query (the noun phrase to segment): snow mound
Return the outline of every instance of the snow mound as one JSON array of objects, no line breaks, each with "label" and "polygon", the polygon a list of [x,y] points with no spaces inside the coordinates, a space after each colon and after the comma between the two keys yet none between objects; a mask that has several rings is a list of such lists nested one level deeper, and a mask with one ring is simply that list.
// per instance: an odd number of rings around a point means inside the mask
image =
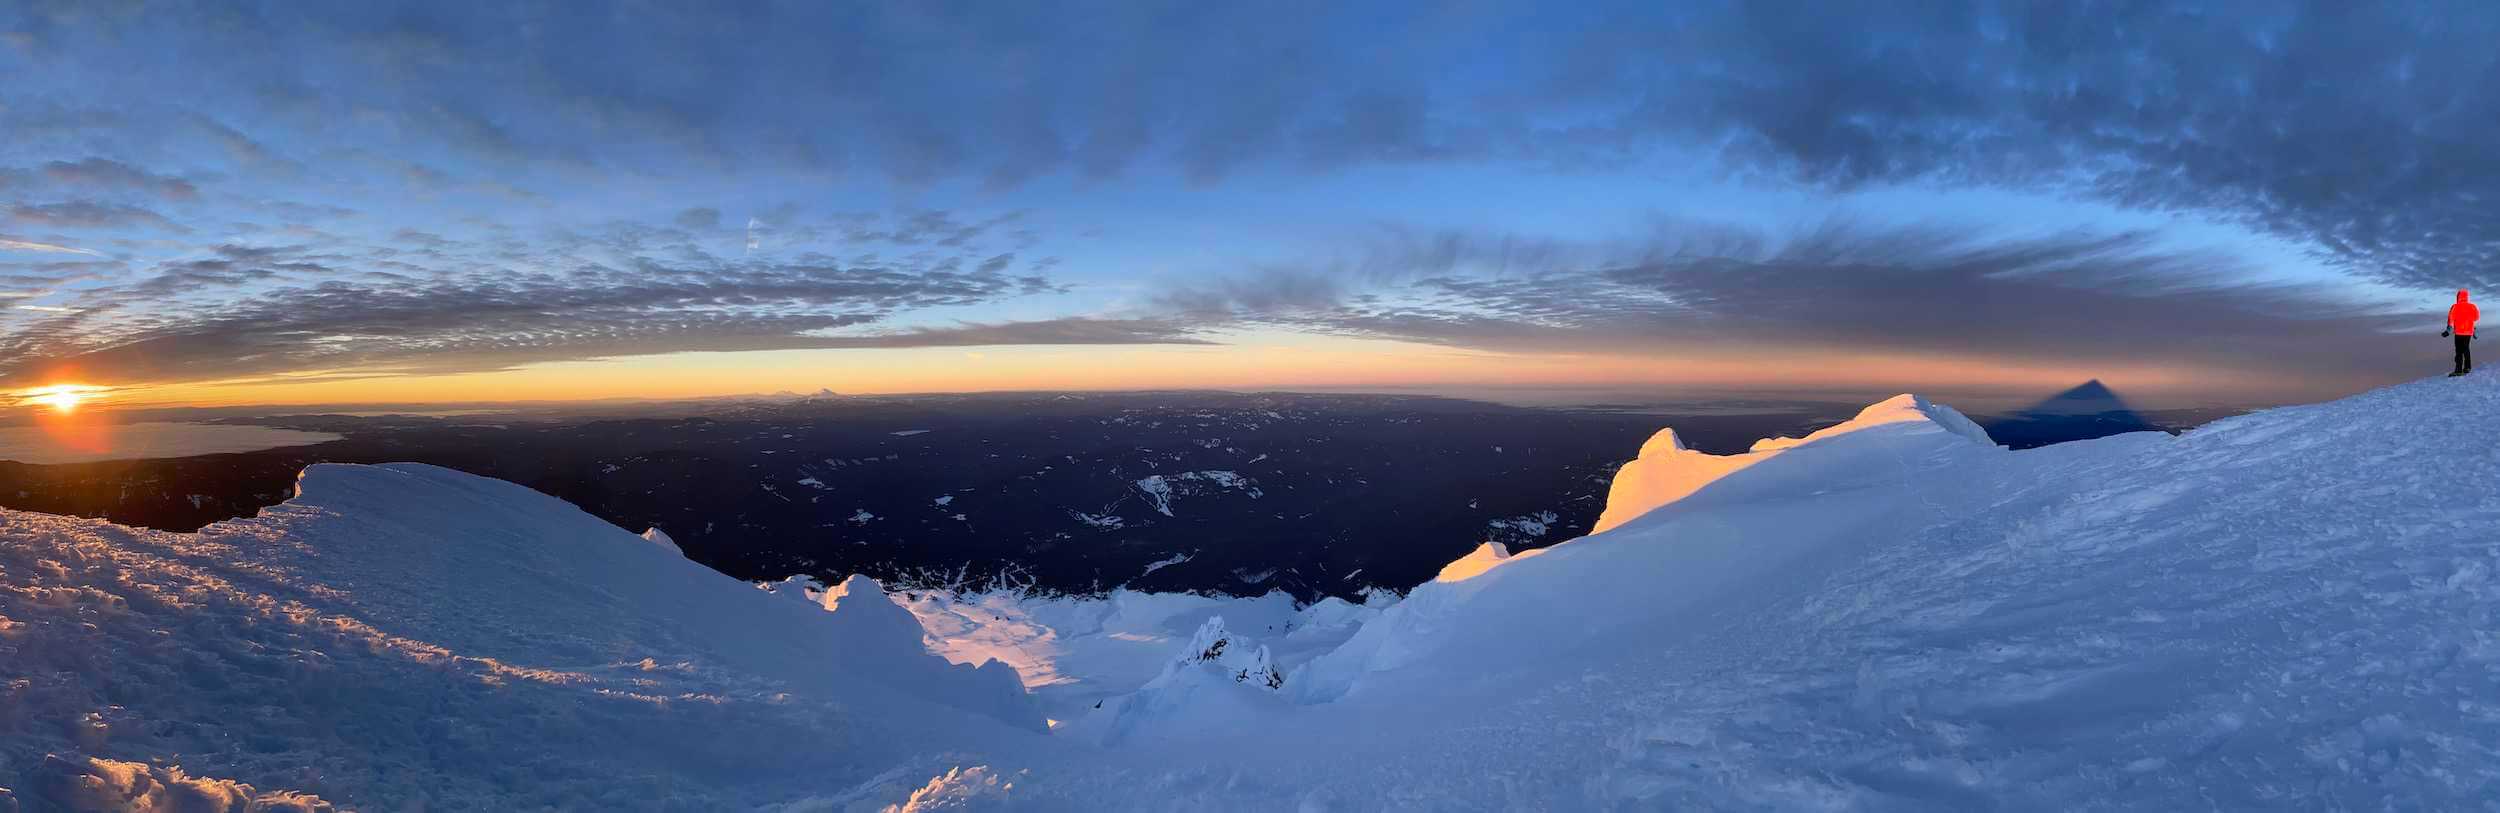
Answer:
[{"label": "snow mound", "polygon": [[1638,458],[1649,458],[1688,450],[1674,429],[1670,428],[1662,428],[1644,443],[1637,454]]},{"label": "snow mound", "polygon": [[640,536],[644,540],[671,552],[683,556],[682,550],[669,535],[654,525],[646,529]]},{"label": "snow mound", "polygon": [[1061,728],[1060,734],[1103,744],[1149,739],[1213,730],[1237,729],[1257,724],[1263,718],[1278,713],[1286,704],[1277,694],[1287,681],[1267,647],[1228,631],[1221,616],[1208,618],[1177,655],[1165,664],[1161,672],[1135,692],[1102,701],[1093,712]]},{"label": "snow mound", "polygon": [[796,603],[817,606],[821,606],[821,596],[825,589],[822,581],[811,575],[796,574],[775,582],[765,582],[757,584],[758,588],[777,598]]},{"label": "snow mound", "polygon": [[1867,407],[1851,419],[1800,438],[1769,438],[1756,442],[1748,452],[1734,455],[1713,455],[1686,448],[1672,428],[1662,429],[1644,444],[1635,460],[1620,468],[1610,487],[1606,505],[1591,533],[1607,532],[1659,507],[1680,500],[1738,471],[1805,444],[1862,434],[1871,430],[1916,433],[1939,432],[1987,447],[1996,446],[1983,429],[1952,408],[1905,393]]},{"label": "snow mound", "polygon": [[831,615],[834,628],[853,644],[840,656],[908,667],[911,680],[939,690],[963,707],[1010,721],[1029,721],[1036,712],[1026,695],[1022,679],[1012,665],[992,658],[975,663],[950,663],[932,655],[924,640],[926,631],[915,615],[886,593],[878,582],[864,575],[854,575],[820,594],[819,603]]},{"label": "snow mound", "polygon": [[1592,533],[1607,531],[1662,505],[1678,500],[1731,472],[1757,461],[1752,455],[1713,455],[1687,449],[1671,428],[1662,429],[1643,446],[1638,457],[1618,470],[1610,485],[1606,506],[1593,526]]},{"label": "snow mound", "polygon": [[[1513,554],[1500,542],[1489,541],[1483,543],[1466,555],[1446,565],[1436,575],[1432,581],[1442,583],[1463,581],[1483,573],[1513,558]],[[1538,551],[1532,550],[1523,555],[1535,555]]]},{"label": "snow mound", "polygon": [[887,809],[896,813],[935,813],[943,811],[989,810],[1010,808],[1015,781],[983,764],[967,768],[959,767],[933,778],[923,787],[913,792],[903,804]]},{"label": "snow mound", "polygon": [[[91,520],[0,510],[0,787],[49,794],[26,776],[69,776],[88,793],[247,794],[256,801],[278,790],[360,809],[738,808],[803,796],[821,784],[855,782],[929,753],[1012,746],[1045,728],[1009,669],[962,666],[894,642],[890,601],[881,615],[858,588],[846,592],[833,614],[722,576],[555,499],[518,486],[426,465],[318,465],[302,472],[295,497],[258,515],[177,535]],[[78,768],[44,770],[48,754]],[[110,765],[148,765],[143,776]]]},{"label": "snow mound", "polygon": [[1340,597],[1325,597],[1301,610],[1302,623],[1291,628],[1286,637],[1291,641],[1301,641],[1332,638],[1339,641],[1399,600],[1395,594],[1376,589],[1367,593],[1363,603],[1350,602]]},{"label": "snow mound", "polygon": [[853,575],[841,583],[821,592],[818,604],[831,615],[836,626],[848,633],[871,654],[911,655],[923,653],[923,629],[910,612],[891,600],[876,580],[863,575]]},{"label": "snow mound", "polygon": [[1186,673],[1201,672],[1219,677],[1229,676],[1233,682],[1273,689],[1281,687],[1283,678],[1276,670],[1268,649],[1228,631],[1221,616],[1207,618],[1178,656],[1168,663],[1161,674],[1147,684],[1147,688],[1168,685]]}]

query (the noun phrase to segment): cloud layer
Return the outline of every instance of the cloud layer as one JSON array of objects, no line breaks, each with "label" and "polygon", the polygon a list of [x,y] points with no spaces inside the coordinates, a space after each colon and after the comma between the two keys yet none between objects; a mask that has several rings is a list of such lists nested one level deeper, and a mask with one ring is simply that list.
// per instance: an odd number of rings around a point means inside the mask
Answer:
[{"label": "cloud layer", "polygon": [[1277,269],[1166,294],[1162,303],[1198,320],[1235,320],[1299,330],[1517,353],[1665,354],[1791,363],[1831,354],[1956,355],[2004,362],[2085,367],[2148,359],[2324,379],[2363,379],[2387,374],[2385,361],[2419,338],[2397,332],[2425,322],[2349,302],[2323,286],[2252,282],[2238,260],[2222,254],[2176,248],[2147,231],[1990,238],[1945,229],[1834,221],[1791,233],[1674,222],[1616,240],[1576,242],[1454,232],[1386,232],[1355,258],[1301,269]]},{"label": "cloud layer", "polygon": [[771,260],[723,257],[640,227],[623,226],[544,247],[492,242],[456,243],[422,233],[396,233],[393,246],[213,246],[205,256],[120,272],[121,283],[87,289],[63,313],[49,314],[0,341],[0,376],[25,377],[70,368],[110,381],[214,380],[310,371],[454,372],[499,369],[527,363],[669,352],[1022,343],[1186,342],[1168,325],[1077,319],[863,331],[897,314],[965,307],[1050,290],[1044,277],[1014,273],[1014,255],[974,249],[887,259],[803,253]]},{"label": "cloud layer", "polygon": [[[1528,353],[1956,353],[2073,364],[2144,358],[2370,379],[2406,353],[2373,296],[2500,285],[2499,7],[2478,3],[1956,3],[1833,5],[1808,15],[1771,3],[1400,6],[1334,3],[851,3],[784,6],[353,3],[268,7],[35,1],[0,10],[0,70],[24,87],[0,112],[0,384],[71,368],[114,382],[213,380],[318,370],[441,372],[671,351],[1221,341],[1228,330],[1286,330]],[[1685,218],[1648,230],[1503,225],[1499,212],[1640,195],[1693,179],[1778,194],[1716,226]],[[1832,216],[1832,201],[1896,187],[1979,191],[2039,202],[2018,221],[1986,211],[1881,219]],[[1209,241],[1134,226],[1207,212]],[[1513,200],[1494,181],[1526,173],[1561,199]],[[1300,187],[1331,222],[1256,191]],[[1436,193],[1406,193],[1386,178],[1439,180]],[[1459,225],[1417,211],[1496,212]],[[2283,256],[2320,272],[2284,284]],[[2184,249],[2175,231],[2231,236]],[[2078,222],[2037,222],[2069,202]]]}]

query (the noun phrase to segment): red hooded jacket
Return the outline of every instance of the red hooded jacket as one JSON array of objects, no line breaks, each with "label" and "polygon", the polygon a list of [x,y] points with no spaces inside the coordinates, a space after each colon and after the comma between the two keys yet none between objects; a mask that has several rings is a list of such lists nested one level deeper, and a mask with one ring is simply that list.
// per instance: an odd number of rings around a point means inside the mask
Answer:
[{"label": "red hooded jacket", "polygon": [[2447,320],[2451,330],[2458,336],[2473,336],[2475,323],[2479,315],[2477,307],[2468,301],[2468,292],[2461,288],[2457,293],[2457,301],[2449,310]]}]

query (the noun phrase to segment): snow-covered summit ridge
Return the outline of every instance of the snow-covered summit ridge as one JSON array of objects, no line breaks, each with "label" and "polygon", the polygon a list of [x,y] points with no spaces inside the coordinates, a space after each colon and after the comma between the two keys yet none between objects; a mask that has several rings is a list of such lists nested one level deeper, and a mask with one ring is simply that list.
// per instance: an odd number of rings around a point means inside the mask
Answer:
[{"label": "snow-covered summit ridge", "polygon": [[1871,405],[1850,420],[1808,435],[1807,441],[1868,429],[1872,427],[1908,423],[1913,424],[1924,423],[1951,434],[1984,446],[1995,445],[1983,429],[1956,409],[1913,394],[1904,393]]},{"label": "snow-covered summit ridge", "polygon": [[1901,433],[1922,434],[1940,433],[1985,447],[1995,447],[1983,429],[1954,409],[1913,394],[1902,394],[1866,407],[1849,420],[1798,438],[1776,437],[1759,440],[1746,453],[1715,455],[1687,448],[1672,428],[1661,429],[1643,445],[1637,458],[1620,469],[1611,484],[1607,503],[1591,532],[1606,532],[1660,507],[1682,499],[1734,473],[1799,447],[1860,436]]},{"label": "snow-covered summit ridge", "polygon": [[1848,420],[1813,432],[1802,438],[1768,438],[1756,442],[1751,450],[1757,452],[1780,450],[1882,428],[1904,429],[1923,432],[1942,431],[1987,446],[1995,445],[1982,428],[1952,407],[1933,402],[1921,396],[1904,393],[1870,405]]},{"label": "snow-covered summit ridge", "polygon": [[1644,442],[1638,453],[1637,458],[1662,457],[1669,454],[1688,451],[1677,432],[1671,426],[1659,430]]},{"label": "snow-covered summit ridge", "polygon": [[[1949,407],[1906,393],[1869,406],[1849,420],[1799,438],[1766,439],[1744,454],[1714,455],[1685,448],[1671,429],[1659,432],[1617,473],[1604,511],[1590,536],[1516,554],[1489,542],[1452,563],[1337,649],[1305,664],[1287,689],[1306,701],[1326,703],[1386,681],[1462,668],[1461,662],[1534,659],[1603,638],[1614,626],[1674,613],[1688,602],[1704,600],[1746,575],[1774,571],[1854,533],[1934,512],[1948,503],[1935,496],[1989,458],[2005,454],[1980,428]],[[1668,562],[1701,549],[1726,562],[1706,568]],[[1655,530],[1682,517],[1698,520],[1698,533],[1667,534]],[[1774,506],[1813,505],[1802,513]],[[1555,613],[1557,604],[1575,607],[1571,613]]]},{"label": "snow-covered summit ridge", "polygon": [[[1287,691],[1315,708],[1354,707],[1375,718],[1466,707],[1462,730],[1517,739],[1518,774],[1557,777],[1540,804],[1560,809],[1897,809],[2460,808],[2484,806],[2500,788],[2500,716],[2486,699],[2500,691],[2500,644],[2489,631],[2500,609],[2500,397],[2500,372],[2403,384],[2323,404],[2274,409],[2215,422],[2176,437],[2150,431],[2012,452],[1984,445],[1933,405],[1902,398],[1868,409],[1853,430],[1778,445],[1784,450],[1604,532],[1508,560],[1462,582],[1424,584],[1335,650],[1288,675]],[[1429,731],[1407,731],[1408,742],[1438,742]],[[1412,759],[1459,758],[1458,746]]]}]

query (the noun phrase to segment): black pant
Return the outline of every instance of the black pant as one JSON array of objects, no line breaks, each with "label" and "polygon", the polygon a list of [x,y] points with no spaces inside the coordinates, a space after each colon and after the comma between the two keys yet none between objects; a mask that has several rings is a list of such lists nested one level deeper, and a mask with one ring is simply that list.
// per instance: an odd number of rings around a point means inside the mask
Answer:
[{"label": "black pant", "polygon": [[2470,335],[2454,335],[2455,357],[2455,369],[2459,371],[2470,370],[2472,364],[2470,348],[2474,337]]}]

